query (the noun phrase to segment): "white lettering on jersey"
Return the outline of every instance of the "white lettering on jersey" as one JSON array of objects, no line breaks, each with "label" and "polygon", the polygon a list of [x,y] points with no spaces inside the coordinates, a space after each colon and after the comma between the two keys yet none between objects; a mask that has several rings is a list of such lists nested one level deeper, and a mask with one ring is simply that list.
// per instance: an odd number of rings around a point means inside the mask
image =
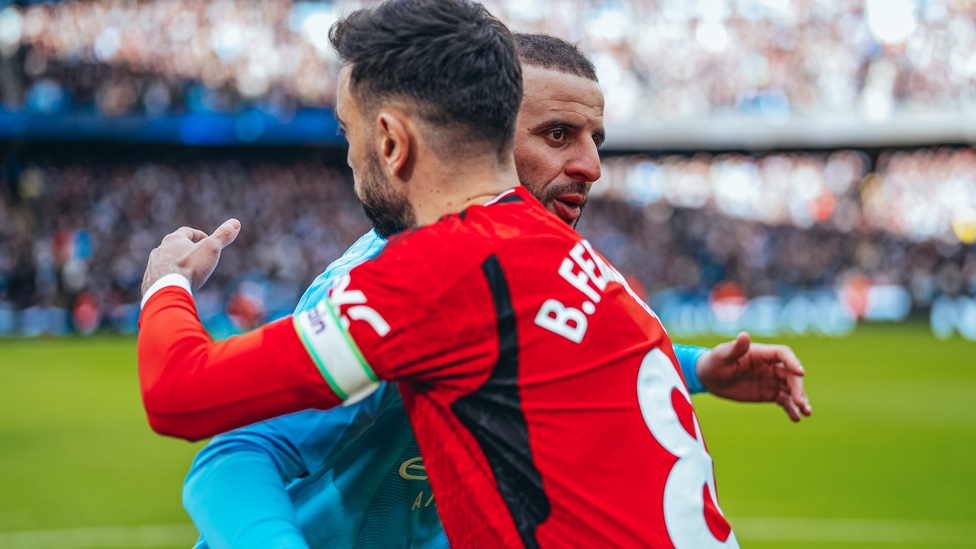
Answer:
[{"label": "white lettering on jersey", "polygon": [[599,303],[601,298],[600,294],[589,285],[589,277],[582,271],[578,273],[573,273],[573,262],[568,258],[564,258],[558,272],[564,279],[587,296],[592,301]]},{"label": "white lettering on jersey", "polygon": [[[361,290],[347,290],[352,278],[347,274],[336,278],[329,296],[310,309],[295,316],[293,320],[295,328],[306,349],[327,382],[333,390],[347,405],[357,402],[372,393],[378,386],[378,379],[348,332],[351,321],[365,321],[382,338],[391,331],[390,326],[377,311],[366,305],[367,299]],[[342,315],[340,307],[344,306],[352,305]]]},{"label": "white lettering on jersey", "polygon": [[340,316],[339,320],[343,328],[348,330],[351,320],[365,320],[381,338],[390,332],[390,326],[380,314],[370,307],[363,305],[368,301],[361,290],[347,290],[352,277],[348,274],[338,276],[333,285],[328,300],[338,312],[343,305],[357,305],[346,310],[346,314]]},{"label": "white lettering on jersey", "polygon": [[[566,306],[555,300],[546,300],[535,319],[536,324],[576,342],[580,343],[586,331],[586,316],[596,313],[596,304],[601,302],[603,292],[610,281],[619,283],[630,296],[653,318],[658,318],[651,308],[634,292],[622,274],[602,259],[595,251],[587,240],[583,239],[570,250],[569,257],[562,260],[558,272],[561,277],[585,295],[588,300],[583,302],[580,310]],[[574,272],[574,267],[579,267],[580,272]]]},{"label": "white lettering on jersey", "polygon": [[666,526],[675,549],[737,549],[738,545],[734,532],[730,532],[725,541],[718,540],[709,528],[705,518],[705,501],[706,493],[720,513],[716,494],[712,460],[706,450],[697,417],[692,413],[695,435],[691,435],[681,424],[672,404],[672,393],[675,389],[690,403],[690,396],[667,354],[656,348],[647,354],[643,360],[638,374],[637,387],[640,408],[646,424],[656,440],[667,451],[678,458],[669,475],[665,487],[663,504]]},{"label": "white lettering on jersey", "polygon": [[[588,300],[583,302],[580,309],[565,306],[559,301],[552,299],[545,301],[534,319],[536,324],[580,344],[585,334],[587,322],[586,316],[596,313],[596,304],[600,303],[602,298],[601,294],[606,288],[609,281],[618,282],[632,298],[653,318],[658,318],[651,309],[631,288],[621,273],[606,263],[594,250],[586,239],[579,241],[570,251],[568,258],[564,258],[560,265],[558,272],[561,277],[585,295]],[[574,272],[574,267],[579,267],[580,272]]]},{"label": "white lettering on jersey", "polygon": [[596,253],[588,241],[584,239],[580,242],[585,248],[597,266],[607,279],[617,282],[623,286],[625,290],[648,314],[654,318],[658,318],[651,308],[643,301],[629,285],[624,276],[612,266],[603,261],[601,257]]},{"label": "white lettering on jersey", "polygon": [[587,320],[584,312],[574,308],[565,306],[557,300],[549,299],[543,303],[535,318],[535,323],[539,326],[549,330],[578,344],[583,340],[587,327]]},{"label": "white lettering on jersey", "polygon": [[[605,290],[607,283],[605,276],[607,270],[605,264],[600,260],[598,255],[593,251],[588,242],[584,239],[581,243],[577,243],[569,254],[585,273],[588,277],[597,287],[601,291]],[[592,259],[588,259],[583,257],[584,248],[587,251]],[[595,272],[597,265],[594,261],[599,261],[600,275]]]},{"label": "white lettering on jersey", "polygon": [[346,313],[351,320],[364,320],[369,324],[380,337],[384,337],[390,330],[390,326],[381,315],[371,308],[366,306],[355,306],[349,308]]},{"label": "white lettering on jersey", "polygon": [[329,296],[330,301],[334,307],[338,308],[344,305],[357,304],[364,304],[368,301],[362,291],[358,290],[348,291],[347,289],[351,281],[351,276],[348,274],[343,274],[334,280]]}]

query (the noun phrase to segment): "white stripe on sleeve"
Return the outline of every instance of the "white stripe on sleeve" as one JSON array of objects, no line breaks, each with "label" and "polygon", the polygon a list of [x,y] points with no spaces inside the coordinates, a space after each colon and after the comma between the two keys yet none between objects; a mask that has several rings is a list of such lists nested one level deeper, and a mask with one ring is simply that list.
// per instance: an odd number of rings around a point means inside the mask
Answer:
[{"label": "white stripe on sleeve", "polygon": [[184,289],[192,296],[190,281],[184,275],[173,273],[162,277],[155,282],[144,295],[141,302],[140,309],[144,308],[149,299],[156,293],[166,287],[176,286]]}]

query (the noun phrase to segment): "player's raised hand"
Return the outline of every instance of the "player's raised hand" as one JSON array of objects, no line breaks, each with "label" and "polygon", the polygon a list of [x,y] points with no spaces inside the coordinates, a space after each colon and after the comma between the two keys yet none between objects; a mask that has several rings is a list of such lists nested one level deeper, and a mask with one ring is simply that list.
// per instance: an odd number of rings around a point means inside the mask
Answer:
[{"label": "player's raised hand", "polygon": [[804,369],[792,349],[784,345],[753,344],[748,333],[742,331],[734,341],[722,344],[707,352],[699,359],[696,369],[700,382],[705,389],[717,396],[743,402],[775,402],[784,408],[792,421],[798,422],[803,415],[810,417],[812,410],[803,386]]},{"label": "player's raised hand", "polygon": [[142,286],[142,291],[144,295],[156,281],[169,274],[181,274],[189,280],[194,291],[202,286],[213,272],[219,260],[221,251],[235,240],[240,231],[241,223],[235,219],[230,219],[224,223],[210,235],[198,230],[187,227],[183,227],[163,238],[161,245],[152,251],[150,255]]}]

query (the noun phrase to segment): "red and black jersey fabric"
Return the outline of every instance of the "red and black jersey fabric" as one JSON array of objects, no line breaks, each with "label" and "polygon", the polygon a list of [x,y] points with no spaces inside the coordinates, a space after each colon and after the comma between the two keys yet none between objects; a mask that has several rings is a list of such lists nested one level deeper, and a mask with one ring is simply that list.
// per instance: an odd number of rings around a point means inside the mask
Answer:
[{"label": "red and black jersey fabric", "polygon": [[[666,332],[653,312],[630,290],[623,278],[577,234],[550,213],[521,186],[487,205],[474,207],[392,241],[377,258],[353,270],[332,294],[338,304],[348,300],[334,293],[362,292],[366,304],[383,318],[390,328],[383,336],[368,322],[350,321],[348,330],[377,379],[397,380],[421,449],[445,529],[453,547],[657,547],[673,547],[664,500],[670,476],[680,457],[662,447],[649,427],[648,411],[666,416],[658,430],[681,429],[668,435],[704,454],[701,434]],[[699,454],[687,465],[710,468],[687,476],[689,485],[670,487],[679,497],[695,501],[669,513],[697,512],[690,520],[670,517],[670,528],[699,528],[690,538],[722,546],[735,546],[735,541],[715,502],[710,459]],[[666,385],[659,411],[643,409],[638,384],[642,366],[650,361]]]},{"label": "red and black jersey fabric", "polygon": [[453,548],[649,548],[704,549],[737,547],[736,539],[718,507],[712,463],[667,334],[656,316],[631,290],[622,276],[576,232],[551,214],[521,186],[482,206],[476,206],[392,239],[380,254],[336,281],[329,297],[313,309],[234,339],[213,343],[200,323],[191,297],[184,289],[166,288],[148,298],[141,317],[139,368],[144,401],[152,425],[158,432],[193,439],[308,407],[327,408],[364,397],[382,380],[397,381],[421,451],[443,525]]}]

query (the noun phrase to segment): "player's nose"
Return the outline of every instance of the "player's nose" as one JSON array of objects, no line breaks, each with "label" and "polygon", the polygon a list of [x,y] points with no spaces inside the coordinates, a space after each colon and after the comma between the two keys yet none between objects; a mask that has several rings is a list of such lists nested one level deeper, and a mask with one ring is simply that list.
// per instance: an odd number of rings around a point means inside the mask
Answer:
[{"label": "player's nose", "polygon": [[596,144],[590,140],[582,141],[573,153],[573,158],[567,165],[566,173],[572,178],[586,182],[593,182],[600,178],[601,174],[601,163]]}]

